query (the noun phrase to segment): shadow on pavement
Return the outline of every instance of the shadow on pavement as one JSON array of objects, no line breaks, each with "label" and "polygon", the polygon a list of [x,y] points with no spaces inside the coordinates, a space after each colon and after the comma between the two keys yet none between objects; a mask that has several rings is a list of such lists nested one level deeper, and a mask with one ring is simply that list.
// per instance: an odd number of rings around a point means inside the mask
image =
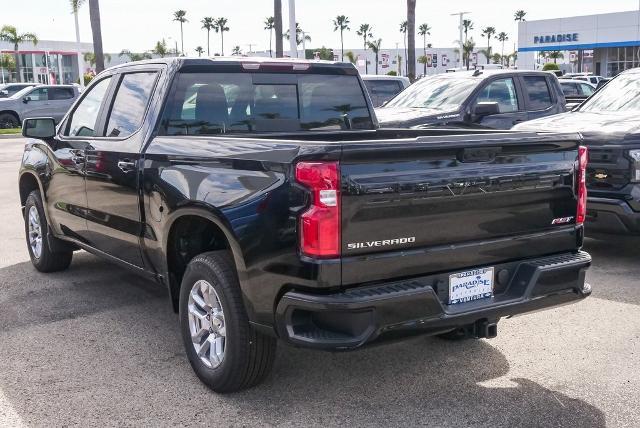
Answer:
[{"label": "shadow on pavement", "polygon": [[447,342],[432,338],[419,338],[349,353],[325,353],[280,346],[273,373],[265,383],[251,390],[224,396],[213,394],[198,381],[188,365],[178,333],[177,318],[171,311],[164,289],[81,252],[67,272],[48,275],[38,274],[28,262],[0,269],[0,417],[6,404],[28,425],[186,425],[320,425],[465,426],[605,426],[604,414],[596,407],[523,378],[510,379],[508,360],[487,341]]}]

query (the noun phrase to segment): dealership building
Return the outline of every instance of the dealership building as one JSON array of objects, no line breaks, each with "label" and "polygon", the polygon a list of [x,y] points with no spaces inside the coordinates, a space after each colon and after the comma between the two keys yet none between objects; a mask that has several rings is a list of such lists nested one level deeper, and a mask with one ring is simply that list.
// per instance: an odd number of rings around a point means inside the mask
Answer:
[{"label": "dealership building", "polygon": [[[67,84],[77,82],[79,78],[77,47],[76,42],[41,40],[35,45],[29,42],[18,45],[18,52],[20,60],[20,76],[22,82],[34,82],[52,84]],[[12,68],[0,67],[0,83],[16,81],[16,70],[11,61]],[[13,59],[15,54],[14,45],[0,40],[0,55],[8,55]],[[80,43],[80,52],[93,52],[93,47],[92,43]]]},{"label": "dealership building", "polygon": [[553,61],[546,54],[553,52],[560,52],[562,57],[555,60],[565,72],[588,72],[607,77],[611,77],[627,69],[640,66],[640,12],[636,11],[622,12],[520,22],[518,32],[518,67],[522,69],[538,69],[546,62]]}]

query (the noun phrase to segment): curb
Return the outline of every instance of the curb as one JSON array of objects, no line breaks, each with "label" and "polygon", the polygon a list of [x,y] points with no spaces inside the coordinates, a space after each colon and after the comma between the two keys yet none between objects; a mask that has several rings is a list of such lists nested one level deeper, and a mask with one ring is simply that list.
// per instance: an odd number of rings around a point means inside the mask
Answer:
[{"label": "curb", "polygon": [[22,138],[22,135],[18,133],[16,134],[0,134],[0,139],[13,139]]}]

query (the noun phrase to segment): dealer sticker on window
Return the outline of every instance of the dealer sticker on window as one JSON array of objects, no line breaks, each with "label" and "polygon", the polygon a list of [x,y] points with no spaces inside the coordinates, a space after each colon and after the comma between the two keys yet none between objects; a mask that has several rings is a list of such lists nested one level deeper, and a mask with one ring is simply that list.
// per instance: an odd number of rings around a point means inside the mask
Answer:
[{"label": "dealer sticker on window", "polygon": [[494,267],[489,267],[451,274],[449,277],[449,304],[457,304],[492,297],[493,291]]}]

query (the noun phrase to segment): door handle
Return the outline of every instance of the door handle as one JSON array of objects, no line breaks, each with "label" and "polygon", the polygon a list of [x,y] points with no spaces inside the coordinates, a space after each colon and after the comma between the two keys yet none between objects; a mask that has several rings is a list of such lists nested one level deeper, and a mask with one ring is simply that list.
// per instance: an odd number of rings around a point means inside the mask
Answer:
[{"label": "door handle", "polygon": [[117,165],[120,170],[125,173],[127,173],[133,171],[136,167],[136,162],[125,159],[125,160],[118,161]]}]

